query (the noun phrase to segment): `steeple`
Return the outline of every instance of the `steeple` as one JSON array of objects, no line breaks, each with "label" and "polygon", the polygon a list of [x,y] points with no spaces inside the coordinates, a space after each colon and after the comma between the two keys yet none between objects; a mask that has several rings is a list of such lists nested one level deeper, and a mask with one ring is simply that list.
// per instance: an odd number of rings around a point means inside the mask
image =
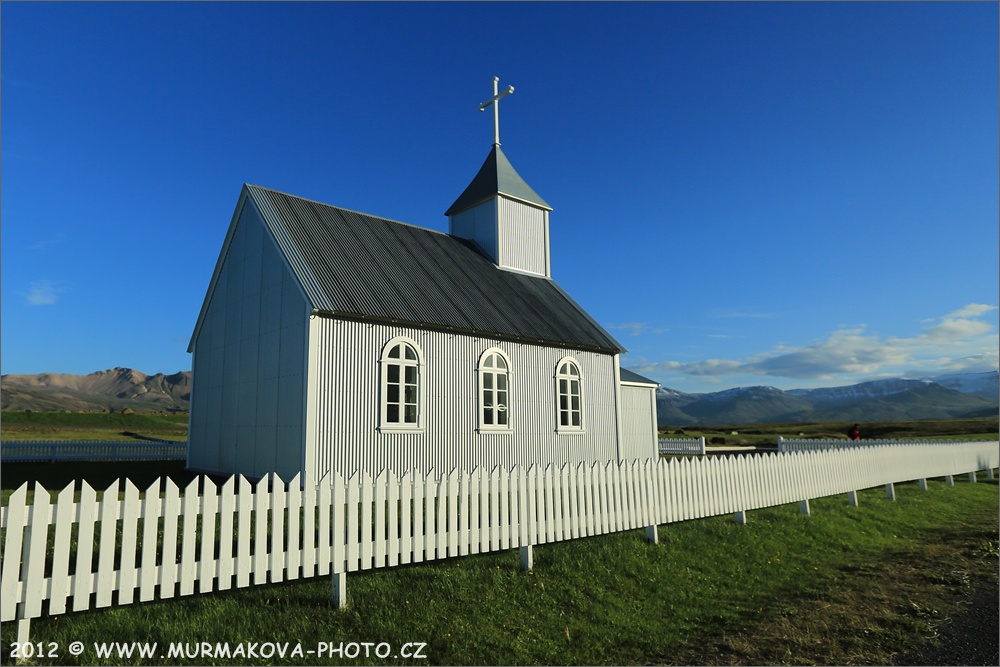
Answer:
[{"label": "steeple", "polygon": [[520,176],[500,148],[499,139],[498,102],[500,98],[513,92],[513,86],[502,94],[497,93],[498,78],[494,77],[494,97],[480,106],[481,112],[491,104],[494,108],[494,144],[483,165],[471,182],[445,213],[449,218],[449,234],[472,241],[501,268],[551,277],[548,222],[550,207]]}]

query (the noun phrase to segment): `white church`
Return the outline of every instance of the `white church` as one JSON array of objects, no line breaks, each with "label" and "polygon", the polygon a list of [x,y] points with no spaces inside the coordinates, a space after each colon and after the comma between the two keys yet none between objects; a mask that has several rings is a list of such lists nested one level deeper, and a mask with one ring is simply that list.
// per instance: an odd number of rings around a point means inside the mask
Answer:
[{"label": "white church", "polygon": [[656,383],[620,367],[621,345],[551,279],[549,205],[518,175],[499,146],[498,101],[514,89],[499,93],[494,79],[494,97],[479,108],[494,107],[494,145],[478,173],[446,212],[450,222],[447,234],[293,196],[254,185],[244,184],[189,345],[193,367],[188,465],[194,471],[259,478],[274,471],[286,480],[302,471],[317,480],[329,472],[438,471],[464,468],[645,459],[657,456]]}]

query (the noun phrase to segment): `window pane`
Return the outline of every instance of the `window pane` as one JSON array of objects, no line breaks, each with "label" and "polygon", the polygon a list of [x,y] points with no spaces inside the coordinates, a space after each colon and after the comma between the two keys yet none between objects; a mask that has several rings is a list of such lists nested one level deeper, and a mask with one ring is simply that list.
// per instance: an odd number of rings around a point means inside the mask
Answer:
[{"label": "window pane", "polygon": [[569,414],[565,411],[560,411],[560,422],[561,426],[569,426]]},{"label": "window pane", "polygon": [[398,384],[391,384],[387,386],[387,403],[399,403],[400,397],[400,388]]},{"label": "window pane", "polygon": [[572,416],[573,418],[573,426],[576,427],[580,427],[581,425],[581,416],[579,412],[573,412]]},{"label": "window pane", "polygon": [[417,358],[414,350],[409,346],[405,346],[405,359],[410,360],[416,360]]},{"label": "window pane", "polygon": [[417,423],[417,409],[416,405],[407,405],[405,408],[406,423],[414,424]]},{"label": "window pane", "polygon": [[490,407],[484,407],[483,417],[483,421],[484,425],[494,425],[494,410]]},{"label": "window pane", "polygon": [[417,368],[413,366],[405,366],[405,380],[407,384],[416,384],[417,374]]},{"label": "window pane", "polygon": [[572,376],[578,376],[579,374],[578,370],[575,365],[571,364],[567,364],[568,368],[568,373]]},{"label": "window pane", "polygon": [[498,374],[496,380],[497,378],[497,387],[499,391],[505,391],[507,386],[507,374]]},{"label": "window pane", "polygon": [[406,386],[405,391],[405,401],[407,404],[411,404],[415,405],[417,401],[417,392],[415,386]]},{"label": "window pane", "polygon": [[398,383],[400,378],[400,366],[395,364],[391,364],[387,366],[387,379],[389,383]]},{"label": "window pane", "polygon": [[493,387],[493,381],[494,377],[492,373],[484,373],[483,378],[483,388],[490,391]]},{"label": "window pane", "polygon": [[499,355],[495,355],[496,361],[496,368],[507,370],[507,365],[503,358]]},{"label": "window pane", "polygon": [[399,406],[391,404],[387,406],[386,416],[387,414],[387,421],[390,423],[400,423],[400,418],[399,420],[400,415]]},{"label": "window pane", "polygon": [[506,426],[508,423],[508,416],[506,411],[498,411],[498,424]]},{"label": "window pane", "polygon": [[580,408],[580,398],[577,394],[572,397],[572,410],[575,412],[579,412]]},{"label": "window pane", "polygon": [[398,359],[400,358],[401,345],[396,345],[390,350],[389,354],[389,358]]},{"label": "window pane", "polygon": [[485,368],[494,368],[494,355],[490,355],[485,358],[483,366]]}]

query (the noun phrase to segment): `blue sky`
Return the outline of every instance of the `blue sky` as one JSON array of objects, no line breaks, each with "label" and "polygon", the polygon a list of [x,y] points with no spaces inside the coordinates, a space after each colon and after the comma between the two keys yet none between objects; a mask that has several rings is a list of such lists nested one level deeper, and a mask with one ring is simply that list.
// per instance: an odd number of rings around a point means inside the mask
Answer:
[{"label": "blue sky", "polygon": [[476,109],[492,92],[492,75],[517,89],[501,103],[501,145],[520,174],[551,206],[553,276],[630,350],[622,363],[677,390],[697,392],[760,384],[783,388],[845,385],[870,379],[996,369],[998,365],[998,3],[147,3],[26,3],[2,2],[2,353],[2,373],[87,373],[123,365],[151,374],[190,369],[187,344],[243,182],[444,231],[444,212],[474,176],[492,144],[492,116]]}]

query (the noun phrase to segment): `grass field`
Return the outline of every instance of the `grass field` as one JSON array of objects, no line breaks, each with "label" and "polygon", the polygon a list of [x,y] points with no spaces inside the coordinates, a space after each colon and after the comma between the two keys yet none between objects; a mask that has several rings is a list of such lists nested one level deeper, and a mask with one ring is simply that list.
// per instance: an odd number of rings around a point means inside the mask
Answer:
[{"label": "grass field", "polygon": [[[890,664],[894,655],[930,641],[974,586],[997,586],[998,488],[995,480],[971,484],[962,477],[953,488],[936,479],[925,493],[914,484],[897,484],[897,501],[888,501],[882,488],[860,492],[860,507],[849,507],[842,496],[813,500],[811,516],[800,515],[796,504],[750,512],[748,525],[739,526],[729,517],[715,517],[659,527],[660,545],[646,545],[642,530],[535,547],[535,570],[519,572],[517,550],[349,575],[349,609],[332,609],[328,578],[34,620],[31,641],[63,647],[60,659],[33,661],[38,664],[136,664],[137,660],[98,658],[93,642],[156,642],[165,656],[167,643],[230,642],[301,642],[304,652],[323,642],[385,642],[395,650],[410,642],[426,643],[421,660],[300,656],[283,660],[155,658],[146,664]],[[73,474],[57,463],[44,474],[53,485]],[[89,648],[77,658],[65,654],[71,641],[82,641]],[[9,623],[1,631],[6,660],[15,627]]]},{"label": "grass field", "polygon": [[3,411],[0,415],[0,426],[3,440],[72,440],[115,441],[134,440],[136,435],[172,440],[185,441],[187,437],[188,417],[187,413],[78,413]]}]

